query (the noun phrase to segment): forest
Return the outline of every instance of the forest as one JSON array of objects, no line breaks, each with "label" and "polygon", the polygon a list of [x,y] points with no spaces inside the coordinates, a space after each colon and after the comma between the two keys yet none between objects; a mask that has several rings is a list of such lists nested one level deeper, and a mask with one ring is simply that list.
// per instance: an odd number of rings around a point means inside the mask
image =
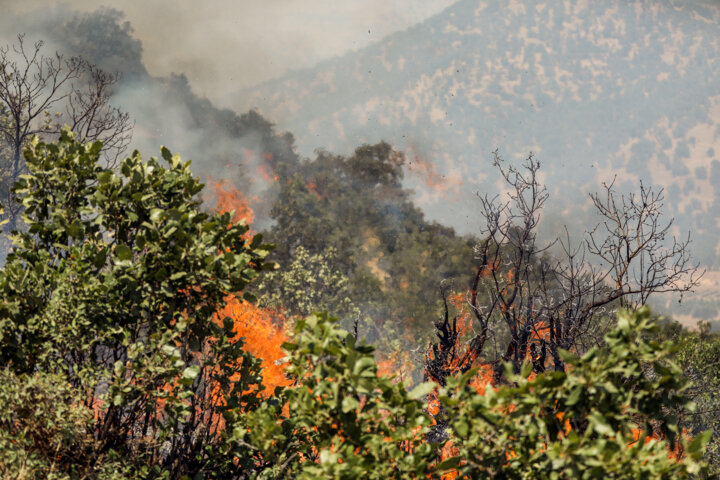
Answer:
[{"label": "forest", "polygon": [[[692,330],[649,309],[649,299],[694,291],[704,272],[693,256],[691,235],[675,237],[663,189],[641,181],[630,195],[611,182],[588,194],[594,214],[567,221],[586,222],[551,238],[539,233],[551,196],[543,181],[542,157],[529,153],[522,163],[504,159],[499,148],[481,168],[503,187],[501,193],[482,192],[470,199],[483,226],[474,234],[463,234],[426,216],[403,181],[419,167],[429,187],[437,178],[432,168],[387,142],[359,145],[348,155],[319,149],[311,159],[297,153],[292,134],[278,132],[272,122],[253,110],[239,116],[195,95],[183,76],[151,77],[137,60],[140,52],[111,10],[46,28],[55,45],[64,37],[77,57],[56,52],[21,35],[0,50],[0,201],[3,205],[0,250],[0,477],[10,479],[217,479],[496,478],[580,479],[713,478],[720,473],[720,338],[705,321]],[[131,150],[136,135],[159,139],[114,101],[127,83],[153,91],[158,129],[166,129],[176,103],[188,113],[184,127],[204,132],[184,153],[158,142],[154,151]],[[122,57],[125,76],[114,74],[101,62]],[[235,140],[253,137],[253,148],[236,149]],[[76,36],[78,31],[103,32],[104,40]]]}]

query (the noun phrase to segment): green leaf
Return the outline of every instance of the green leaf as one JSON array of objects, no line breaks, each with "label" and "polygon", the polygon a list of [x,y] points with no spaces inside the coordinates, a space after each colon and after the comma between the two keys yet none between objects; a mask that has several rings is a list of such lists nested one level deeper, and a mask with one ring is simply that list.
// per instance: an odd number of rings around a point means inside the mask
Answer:
[{"label": "green leaf", "polygon": [[463,420],[458,422],[453,425],[455,429],[455,430],[460,437],[463,438],[467,436],[470,429],[469,423]]},{"label": "green leaf", "polygon": [[289,351],[294,351],[298,350],[299,346],[298,344],[287,342],[283,342],[281,346],[284,350]]},{"label": "green leaf", "polygon": [[342,411],[344,414],[357,409],[361,406],[359,402],[355,397],[346,396],[342,402]]},{"label": "green leaf", "polygon": [[438,386],[433,382],[426,382],[418,385],[414,388],[408,393],[408,397],[412,400],[416,400],[424,397],[434,390]]},{"label": "green leaf", "polygon": [[156,208],[151,210],[150,215],[150,220],[153,222],[157,222],[161,219],[162,219],[164,212],[162,209]]},{"label": "green leaf", "polygon": [[576,385],[572,390],[565,403],[569,406],[572,406],[578,403],[584,390],[581,385]]},{"label": "green leaf", "polygon": [[460,465],[462,458],[458,456],[454,456],[456,457],[451,457],[443,461],[436,466],[436,470],[441,472],[447,470],[456,468]]},{"label": "green leaf", "polygon": [[167,270],[163,267],[161,267],[155,272],[154,277],[158,282],[162,282],[166,280],[167,278]]},{"label": "green leaf", "polygon": [[102,268],[105,264],[107,257],[107,250],[103,248],[94,256],[93,260],[93,264],[97,269]]},{"label": "green leaf", "polygon": [[700,434],[695,437],[687,446],[686,450],[692,457],[696,459],[700,459],[704,453],[705,447],[709,441],[712,435],[713,431],[711,430],[706,430]]},{"label": "green leaf", "polygon": [[182,374],[182,378],[190,380],[194,380],[198,375],[199,374],[201,369],[198,365],[192,365],[192,366],[185,368]]},{"label": "green leaf", "polygon": [[522,364],[520,376],[523,378],[527,378],[530,374],[532,371],[533,366],[532,363],[526,361]]},{"label": "green leaf", "polygon": [[171,162],[172,158],[172,154],[169,149],[165,146],[161,146],[161,154],[164,160],[168,161],[166,162]]},{"label": "green leaf", "polygon": [[354,365],[352,371],[353,375],[363,375],[365,372],[374,376],[374,372],[371,369],[375,366],[375,362],[373,358],[367,357],[363,357],[358,360]]},{"label": "green leaf", "polygon": [[128,261],[132,259],[132,251],[127,245],[119,244],[115,246],[114,251],[119,260],[124,261]]},{"label": "green leaf", "polygon": [[187,277],[187,273],[183,271],[178,271],[169,276],[171,281],[175,281],[185,277],[186,275]]},{"label": "green leaf", "polygon": [[245,292],[243,295],[243,299],[248,302],[252,304],[255,304],[257,301],[258,300],[256,296],[253,294],[249,292]]}]

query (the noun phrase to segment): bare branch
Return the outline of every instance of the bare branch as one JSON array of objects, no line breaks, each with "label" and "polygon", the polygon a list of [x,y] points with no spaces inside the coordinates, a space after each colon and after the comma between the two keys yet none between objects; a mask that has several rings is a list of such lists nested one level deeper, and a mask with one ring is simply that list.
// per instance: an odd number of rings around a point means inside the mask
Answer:
[{"label": "bare branch", "polygon": [[[480,196],[480,214],[483,220],[482,237],[475,250],[478,268],[467,296],[467,302],[474,316],[476,335],[465,345],[460,345],[454,320],[450,323],[447,305],[447,290],[442,292],[445,309],[443,321],[435,324],[439,343],[431,345],[426,356],[426,373],[442,373],[443,377],[468,369],[475,360],[497,365],[503,361],[510,361],[517,373],[524,361],[531,361],[536,372],[544,371],[547,364],[558,370],[564,369],[559,350],[587,349],[601,341],[613,309],[619,306],[638,307],[656,293],[690,291],[696,286],[703,273],[690,258],[690,235],[683,239],[671,237],[672,220],[664,222],[662,216],[664,195],[662,189],[651,189],[641,183],[637,194],[619,195],[612,183],[603,185],[603,192],[589,195],[600,219],[580,241],[573,241],[567,228],[563,237],[539,246],[536,232],[548,194],[538,177],[540,164],[531,154],[520,168],[505,164],[496,151],[493,155],[493,163],[508,188],[504,196]],[[489,335],[495,344],[502,338],[505,346],[494,352],[483,352]],[[558,245],[560,254],[553,256],[547,252],[554,245]]]},{"label": "bare branch", "polygon": [[0,175],[2,202],[5,206],[10,229],[16,229],[21,210],[10,194],[11,187],[26,169],[21,155],[26,142],[34,135],[48,137],[58,133],[63,124],[68,124],[78,135],[81,141],[104,141],[104,156],[111,167],[128,146],[133,126],[128,114],[110,105],[111,90],[118,80],[118,76],[108,74],[77,57],[66,58],[58,52],[47,56],[42,54],[43,42],[37,42],[30,46],[26,44],[24,35],[18,35],[17,42],[10,46],[0,47],[0,140],[7,151],[2,161]]}]

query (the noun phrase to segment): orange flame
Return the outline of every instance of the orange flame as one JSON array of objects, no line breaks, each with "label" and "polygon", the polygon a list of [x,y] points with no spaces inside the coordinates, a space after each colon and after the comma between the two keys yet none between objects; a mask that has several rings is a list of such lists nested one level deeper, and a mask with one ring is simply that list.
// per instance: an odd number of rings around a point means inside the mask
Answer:
[{"label": "orange flame", "polygon": [[247,148],[243,150],[243,162],[247,168],[254,165],[256,173],[266,182],[278,182],[278,176],[275,171],[274,166],[274,161],[272,153],[266,152],[261,156],[254,150]]},{"label": "orange flame", "polygon": [[[288,381],[283,372],[284,365],[281,360],[286,356],[281,345],[288,339],[281,326],[286,322],[282,314],[271,309],[262,308],[240,299],[234,296],[230,296],[224,309],[217,314],[217,320],[221,322],[224,317],[230,317],[234,323],[233,330],[236,335],[234,339],[244,338],[244,349],[262,361],[263,384],[266,389],[264,394],[271,394],[275,387],[288,385]],[[254,220],[254,213],[249,204],[247,197],[225,181],[214,182],[213,188],[217,199],[216,211],[221,213],[234,211],[232,222],[244,221],[249,224]],[[254,235],[254,231],[249,231],[243,236],[248,240]]]},{"label": "orange flame", "polygon": [[378,359],[377,363],[378,371],[378,376],[393,376],[395,382],[403,383],[409,386],[406,382],[411,379],[411,375],[414,367],[410,352],[398,349],[387,355],[378,354]]},{"label": "orange flame", "polygon": [[[457,345],[461,345],[447,367],[452,371],[458,374],[462,366],[463,359],[471,365],[476,363],[477,359],[477,354],[469,351],[470,344],[469,339],[473,334],[473,319],[469,310],[467,298],[463,293],[453,293],[448,296],[448,303],[454,307],[457,313],[456,318],[456,322],[458,338]],[[469,383],[480,395],[484,394],[486,387],[489,385],[496,388],[493,384],[493,369],[491,364],[483,363],[475,366],[478,370],[476,376],[471,379]],[[438,406],[433,406],[430,401],[429,409],[430,413],[434,415],[433,410],[438,410]]]},{"label": "orange flame", "polygon": [[285,354],[281,345],[288,340],[281,326],[284,322],[284,317],[280,313],[270,309],[262,308],[233,296],[229,298],[226,307],[218,314],[218,318],[230,317],[233,321],[233,331],[236,335],[232,340],[244,339],[243,348],[257,358],[261,360],[263,383],[265,390],[261,393],[265,396],[271,395],[276,387],[289,386],[290,382],[284,374],[284,369],[286,365],[283,361]]},{"label": "orange flame", "polygon": [[319,200],[322,198],[320,194],[317,189],[317,184],[313,181],[309,181],[306,185],[308,189],[308,191],[312,194]]},{"label": "orange flame", "polygon": [[257,173],[261,175],[263,179],[267,182],[272,182],[270,181],[278,182],[278,175],[274,172],[270,166],[264,164],[260,164],[256,169]]},{"label": "orange flame", "polygon": [[[249,225],[255,220],[255,214],[249,204],[249,199],[243,194],[225,180],[221,180],[215,181],[211,178],[213,193],[216,198],[216,203],[215,212],[219,213],[234,212],[231,220],[234,224],[243,221]],[[249,230],[245,237],[250,238],[256,233]]]},{"label": "orange flame", "polygon": [[407,155],[410,159],[407,163],[408,172],[416,176],[421,180],[435,193],[444,199],[449,200],[457,196],[448,193],[455,193],[464,183],[461,177],[457,172],[453,172],[447,175],[443,175],[437,172],[433,163],[423,158],[419,153],[417,148],[413,145],[407,146]]}]

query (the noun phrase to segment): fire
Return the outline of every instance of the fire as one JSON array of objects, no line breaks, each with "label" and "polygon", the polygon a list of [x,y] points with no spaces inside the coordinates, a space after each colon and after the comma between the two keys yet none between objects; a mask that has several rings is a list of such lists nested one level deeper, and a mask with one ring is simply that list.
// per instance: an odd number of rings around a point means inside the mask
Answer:
[{"label": "fire", "polygon": [[415,382],[419,379],[418,375],[422,373],[419,367],[417,354],[413,352],[412,347],[417,341],[416,333],[409,327],[412,323],[412,319],[407,319],[401,326],[402,330],[398,332],[397,339],[385,348],[376,350],[375,354],[377,367],[378,376],[392,377],[394,383],[402,383],[408,390],[415,386]]},{"label": "fire", "polygon": [[[458,449],[454,445],[452,440],[448,440],[443,446],[441,450],[440,456],[441,460],[445,460],[458,454]],[[441,480],[453,480],[459,477],[459,473],[456,469],[442,475]]]},{"label": "fire", "polygon": [[272,153],[266,152],[260,156],[257,151],[247,148],[243,150],[243,163],[246,168],[254,167],[256,174],[267,183],[276,182],[278,181],[278,177],[274,167],[274,159]]},{"label": "fire", "polygon": [[287,341],[287,337],[281,326],[284,322],[284,318],[281,314],[270,309],[262,308],[233,296],[229,298],[226,307],[218,314],[219,318],[230,317],[234,321],[233,331],[236,335],[232,340],[244,339],[243,348],[262,362],[262,382],[265,390],[261,393],[265,396],[271,395],[276,387],[289,386],[290,383],[284,373],[285,364],[283,360],[285,353],[282,348],[282,344]]},{"label": "fire", "polygon": [[406,384],[409,388],[410,384],[408,382],[412,379],[411,375],[414,367],[410,352],[406,350],[396,349],[388,355],[384,355],[378,354],[378,359],[377,363],[378,371],[378,376],[394,376],[394,381]]},{"label": "fire", "polygon": [[[469,339],[474,335],[473,324],[473,318],[469,310],[466,296],[460,293],[449,294],[448,303],[453,306],[457,313],[455,321],[455,326],[457,334],[456,349],[450,357],[447,367],[452,374],[456,374],[473,365],[477,370],[476,376],[470,381],[470,385],[480,394],[484,394],[486,388],[489,385],[495,388],[493,381],[493,368],[491,364],[484,363],[476,364],[477,359],[477,352],[470,351],[470,344]],[[434,415],[438,407],[433,405],[431,400],[429,407],[430,413]],[[437,381],[437,379],[431,378],[433,380]]]},{"label": "fire", "polygon": [[[242,193],[236,189],[225,180],[213,181],[211,178],[213,193],[216,198],[216,203],[215,212],[220,213],[232,212],[233,216],[231,222],[236,223],[243,221],[249,225],[255,220],[255,214],[249,204],[249,199]],[[249,230],[246,236],[251,237],[255,234]]]},{"label": "fire", "polygon": [[306,184],[308,191],[312,194],[319,200],[321,199],[321,196],[319,192],[318,193],[317,184],[313,181],[311,181]]},{"label": "fire", "polygon": [[[234,339],[244,338],[244,349],[262,361],[262,374],[265,395],[271,394],[277,386],[285,386],[289,384],[283,372],[284,364],[281,360],[286,356],[281,345],[288,340],[282,328],[285,322],[283,315],[273,310],[256,306],[233,295],[228,297],[226,307],[216,315],[219,322],[227,316],[233,320],[233,330],[236,335]],[[232,211],[233,215],[232,222],[244,221],[248,225],[254,220],[254,214],[247,197],[225,181],[218,181],[213,184],[213,191],[218,200],[214,211],[222,213]],[[251,229],[243,236],[249,241],[254,233]]]},{"label": "fire", "polygon": [[419,153],[417,148],[413,145],[409,145],[407,149],[407,155],[410,160],[407,163],[409,173],[414,174],[424,182],[434,193],[447,200],[451,200],[453,196],[448,193],[456,193],[460,187],[462,187],[464,183],[461,177],[457,172],[453,172],[447,175],[442,175],[436,171],[434,164],[423,158]]},{"label": "fire", "polygon": [[268,162],[264,165],[266,168],[266,178],[265,176],[266,181],[270,181],[271,178],[273,182],[278,182],[278,176],[275,170],[275,164],[273,156],[271,152],[267,152],[263,154],[264,161]]},{"label": "fire", "polygon": [[[665,438],[663,434],[654,430],[648,433],[638,428],[632,428],[633,441],[627,446],[631,447],[641,440],[646,444],[652,441],[663,441]],[[668,451],[667,458],[682,462],[685,453],[682,445],[680,442],[680,438],[691,438],[691,432],[686,428],[682,428],[680,437],[675,440],[674,446],[668,446]]]},{"label": "fire", "polygon": [[263,164],[259,164],[256,170],[259,175],[267,182],[272,182],[270,181],[276,182],[278,181],[278,177],[276,173],[272,169],[270,166]]}]

